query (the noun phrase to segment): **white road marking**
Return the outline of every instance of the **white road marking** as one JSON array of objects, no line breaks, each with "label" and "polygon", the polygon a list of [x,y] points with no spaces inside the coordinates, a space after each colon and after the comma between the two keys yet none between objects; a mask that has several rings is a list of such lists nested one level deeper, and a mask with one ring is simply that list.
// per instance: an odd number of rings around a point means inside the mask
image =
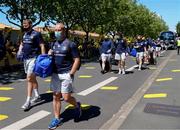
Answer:
[{"label": "white road marking", "polygon": [[26,81],[26,79],[18,79],[18,81],[22,81],[20,82]]},{"label": "white road marking", "polygon": [[162,54],[166,52],[166,50],[164,50],[160,52]]},{"label": "white road marking", "polygon": [[89,88],[85,90],[78,93],[77,92],[78,95],[85,96],[95,91],[105,85],[117,79],[119,77],[111,77],[107,79]]},{"label": "white road marking", "polygon": [[139,66],[137,65],[135,65],[125,70],[126,71],[130,71],[135,70],[133,69]]},{"label": "white road marking", "polygon": [[20,129],[24,128],[29,125],[47,116],[51,113],[50,112],[42,110],[38,112],[31,115],[27,117],[12,124],[8,126],[1,129],[2,130],[22,130]]}]

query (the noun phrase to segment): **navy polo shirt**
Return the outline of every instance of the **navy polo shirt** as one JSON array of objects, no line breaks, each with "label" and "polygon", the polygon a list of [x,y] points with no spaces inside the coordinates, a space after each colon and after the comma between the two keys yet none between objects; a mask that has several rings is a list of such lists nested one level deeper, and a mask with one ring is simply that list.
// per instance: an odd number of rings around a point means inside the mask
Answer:
[{"label": "navy polo shirt", "polygon": [[139,41],[135,43],[135,46],[140,46],[137,48],[135,48],[137,52],[144,52],[144,46],[145,46],[144,42],[140,41]]},{"label": "navy polo shirt", "polygon": [[61,42],[57,41],[54,43],[53,44],[53,48],[52,46],[54,61],[53,72],[56,73],[60,74],[64,73],[68,73],[71,69],[74,62],[73,58],[79,58],[79,54],[78,49],[75,43],[67,39],[65,39],[65,40]]},{"label": "navy polo shirt", "polygon": [[32,58],[37,56],[40,52],[40,44],[44,42],[43,41],[41,33],[36,31],[32,29],[31,31],[27,32],[23,35],[23,48],[22,48],[24,59]]},{"label": "navy polo shirt", "polygon": [[125,53],[127,51],[127,47],[125,42],[126,41],[122,40],[119,39],[117,43],[116,53],[121,54],[121,53]]},{"label": "navy polo shirt", "polygon": [[108,50],[112,49],[113,45],[112,41],[110,40],[104,40],[102,43],[101,49],[101,53],[110,54],[111,52],[112,51],[108,52]]}]

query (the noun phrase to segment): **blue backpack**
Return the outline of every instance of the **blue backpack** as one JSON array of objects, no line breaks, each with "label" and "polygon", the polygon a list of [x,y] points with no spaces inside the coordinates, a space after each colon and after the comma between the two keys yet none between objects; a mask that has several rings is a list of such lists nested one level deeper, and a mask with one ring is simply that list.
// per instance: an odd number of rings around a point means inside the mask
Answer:
[{"label": "blue backpack", "polygon": [[130,53],[131,56],[136,57],[137,52],[135,48],[133,48]]},{"label": "blue backpack", "polygon": [[44,78],[45,78],[51,75],[53,71],[52,66],[53,66],[52,63],[52,56],[50,56],[47,54],[42,54],[38,56],[35,62],[35,66],[33,71],[36,75],[41,77]]}]

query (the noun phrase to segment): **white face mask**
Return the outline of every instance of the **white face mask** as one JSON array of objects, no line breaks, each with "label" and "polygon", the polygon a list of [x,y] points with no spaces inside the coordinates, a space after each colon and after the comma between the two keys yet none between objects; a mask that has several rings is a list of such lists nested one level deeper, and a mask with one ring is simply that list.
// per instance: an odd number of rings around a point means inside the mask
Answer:
[{"label": "white face mask", "polygon": [[63,31],[55,31],[55,37],[57,41],[61,41],[63,37],[62,32]]}]

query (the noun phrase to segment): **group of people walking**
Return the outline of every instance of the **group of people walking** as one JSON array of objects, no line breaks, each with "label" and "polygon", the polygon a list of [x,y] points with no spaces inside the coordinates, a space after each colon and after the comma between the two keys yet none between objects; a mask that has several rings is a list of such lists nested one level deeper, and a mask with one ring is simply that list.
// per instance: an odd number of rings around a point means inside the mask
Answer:
[{"label": "group of people walking", "polygon": [[[74,91],[74,87],[72,84],[74,80],[74,76],[79,67],[80,63],[80,56],[78,51],[77,44],[71,41],[66,37],[65,28],[64,23],[57,23],[55,26],[55,41],[51,43],[49,50],[46,50],[44,42],[40,32],[38,32],[32,29],[32,21],[26,18],[23,22],[24,35],[17,54],[18,59],[24,62],[24,68],[27,75],[26,80],[27,78],[27,97],[25,102],[21,108],[25,111],[30,109],[33,103],[35,103],[41,100],[41,97],[38,91],[38,83],[36,79],[36,76],[33,71],[35,64],[36,57],[40,54],[45,54],[46,52],[53,57],[53,73],[51,77],[50,90],[54,91],[53,92],[53,107],[54,117],[51,121],[48,127],[50,129],[54,129],[60,125],[63,121],[60,114],[61,108],[61,97],[65,101],[71,104],[75,107],[74,111],[74,115],[75,119],[80,119],[82,112],[81,107],[81,103],[76,100],[72,95]],[[160,56],[161,46],[160,41],[154,41],[150,39],[145,39],[144,40],[142,36],[138,36],[135,43],[134,43],[132,48],[129,48],[127,41],[122,34],[118,34],[116,41],[114,43],[107,35],[102,42],[100,50],[102,64],[102,68],[101,72],[102,74],[106,73],[106,63],[109,62],[109,70],[111,70],[111,60],[114,55],[114,59],[118,61],[118,74],[126,74],[125,69],[125,61],[127,56],[131,54],[133,49],[136,51],[136,55],[138,67],[138,70],[141,70],[143,63],[147,63],[150,62],[150,55],[155,60],[156,56]],[[32,98],[33,93],[34,91],[34,97]]]},{"label": "group of people walking", "polygon": [[[50,51],[49,49],[47,53],[53,57],[53,72],[50,85],[50,88],[53,92],[53,105],[54,117],[50,123],[48,127],[50,129],[54,129],[59,126],[62,122],[61,113],[60,115],[61,107],[61,97],[65,101],[75,106],[74,115],[75,119],[79,119],[81,115],[81,103],[76,100],[72,95],[74,89],[72,83],[74,79],[74,75],[78,68],[80,63],[80,58],[79,53],[77,47],[75,43],[66,38],[65,31],[65,27],[63,23],[57,23],[55,27],[55,37],[56,39],[51,45]],[[46,51],[43,39],[40,33],[32,29],[32,24],[31,20],[27,19],[23,21],[24,36],[23,34],[23,37],[22,42],[19,47],[19,50],[17,54],[17,58],[22,60],[24,62],[24,66],[25,72],[27,75],[27,97],[25,102],[22,106],[21,108],[26,111],[27,110],[31,108],[32,104],[41,100],[40,93],[39,95],[38,88],[38,83],[36,79],[36,76],[33,71],[35,65],[35,61],[38,55],[41,54],[45,54]],[[32,93],[34,90],[34,98],[32,98]]]},{"label": "group of people walking", "polygon": [[[139,34],[136,38],[136,42],[130,44],[133,45],[130,47],[127,42],[127,39],[122,36],[124,35],[120,34],[117,34],[116,39],[114,42],[107,36],[106,35],[101,45],[100,50],[100,54],[101,54],[100,58],[102,62],[101,69],[102,67],[101,73],[103,74],[106,72],[111,71],[111,63],[112,59],[118,61],[118,74],[126,74],[125,69],[125,62],[128,55],[136,57],[136,62],[138,65],[138,70],[142,70],[142,65],[145,64],[156,64],[157,62],[157,56],[158,58],[161,54],[162,49],[163,51],[164,46],[163,42],[158,39],[156,40],[154,40],[150,38],[144,39],[146,38],[140,35]],[[109,70],[105,69],[108,68],[109,68]],[[108,66],[110,67],[106,67],[106,65]]]}]

